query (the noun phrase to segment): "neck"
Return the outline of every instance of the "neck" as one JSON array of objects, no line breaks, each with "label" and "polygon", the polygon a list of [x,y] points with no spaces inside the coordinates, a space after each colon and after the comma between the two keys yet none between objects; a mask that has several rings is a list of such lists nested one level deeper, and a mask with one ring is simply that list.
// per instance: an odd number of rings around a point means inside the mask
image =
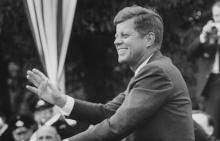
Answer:
[{"label": "neck", "polygon": [[133,64],[131,64],[129,65],[131,70],[134,72],[135,72],[140,65],[148,58],[156,51],[158,50],[158,48],[154,46],[147,48],[145,53],[144,54],[138,61]]}]

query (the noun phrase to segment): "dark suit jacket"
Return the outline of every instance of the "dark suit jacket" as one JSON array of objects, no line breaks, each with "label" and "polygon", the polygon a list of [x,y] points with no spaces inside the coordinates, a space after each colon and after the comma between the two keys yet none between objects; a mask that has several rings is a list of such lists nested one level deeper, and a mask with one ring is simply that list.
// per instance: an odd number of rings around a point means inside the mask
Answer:
[{"label": "dark suit jacket", "polygon": [[217,45],[204,44],[200,43],[200,39],[198,38],[196,38],[189,47],[187,51],[188,51],[188,55],[190,59],[195,60],[198,68],[196,75],[195,75],[197,80],[196,91],[196,95],[197,97],[201,96],[203,91],[205,87],[212,70],[212,67],[214,62],[215,56],[217,49]]},{"label": "dark suit jacket", "polygon": [[79,122],[78,122],[74,125],[69,125],[63,116],[60,116],[59,119],[58,119],[52,123],[52,126],[54,126],[59,134],[61,138],[61,139],[65,139],[77,134],[81,132],[86,130],[87,129],[89,125],[87,123]]},{"label": "dark suit jacket", "polygon": [[75,101],[75,104],[70,117],[79,120],[83,120],[91,123],[96,124],[93,128],[72,137],[72,141],[115,141],[126,138],[126,141],[194,141],[194,135],[191,108],[191,102],[186,84],[179,71],[168,58],[163,56],[158,50],[150,59],[148,64],[141,69],[137,76],[134,76],[130,81],[125,92],[119,94],[116,98],[104,105],[102,104],[95,104],[78,100]]}]

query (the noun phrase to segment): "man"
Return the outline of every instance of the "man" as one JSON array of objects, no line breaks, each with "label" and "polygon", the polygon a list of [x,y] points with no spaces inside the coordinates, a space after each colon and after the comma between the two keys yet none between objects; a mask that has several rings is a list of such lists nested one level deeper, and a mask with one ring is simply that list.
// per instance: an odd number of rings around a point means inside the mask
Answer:
[{"label": "man", "polygon": [[36,132],[36,135],[37,141],[61,141],[61,138],[57,131],[55,127],[49,126],[44,126],[40,127]]},{"label": "man", "polygon": [[[43,100],[39,99],[40,100],[37,100],[35,105],[34,108],[34,120],[36,121],[37,125],[38,129],[39,128],[44,125],[50,120],[54,117],[53,105],[48,103]],[[30,141],[34,141],[38,140],[36,138],[36,132],[34,132],[31,137],[30,140]],[[52,121],[55,122],[58,118],[55,120]]]},{"label": "man", "polygon": [[27,115],[19,114],[18,114],[11,118],[11,119],[9,123],[9,128],[11,129],[13,137],[15,141],[29,141],[30,138],[36,128],[36,124],[33,118]]},{"label": "man", "polygon": [[39,127],[43,125],[50,119],[54,116],[53,105],[48,103],[43,100],[39,99],[36,103],[36,104],[34,108],[34,118],[37,123]]},{"label": "man", "polygon": [[27,79],[35,85],[33,86],[27,86],[27,89],[37,94],[43,99],[62,108],[66,113],[70,117],[77,120],[82,120],[94,124],[94,126],[83,132],[72,137],[71,141],[107,141],[105,140],[116,141],[126,138],[126,141],[194,141],[193,121],[192,120],[191,102],[185,82],[180,72],[172,63],[170,59],[162,55],[159,51],[161,47],[163,35],[163,22],[161,17],[155,12],[153,10],[144,8],[139,6],[133,6],[122,9],[116,16],[113,23],[116,25],[115,44],[117,50],[119,63],[127,63],[134,73],[134,77],[130,81],[125,91],[121,93],[111,101],[106,104],[96,104],[83,101],[72,98],[62,93],[50,83],[46,76],[36,69],[27,72]]},{"label": "man", "polygon": [[219,92],[220,90],[220,85],[219,54],[219,47],[220,39],[219,41],[220,29],[220,2],[217,2],[213,4],[212,9],[212,14],[213,20],[208,21],[206,25],[204,26],[202,31],[199,37],[193,41],[193,43],[189,46],[188,51],[190,58],[195,60],[196,58],[196,62],[198,66],[198,71],[196,75],[197,82],[196,91],[196,96],[199,102],[203,102],[198,104],[202,105],[201,110],[203,110],[213,118],[214,122],[214,135],[218,138],[220,138],[220,110],[219,112],[220,96]]},{"label": "man", "polygon": [[[89,125],[81,122],[77,122],[74,120],[69,119],[65,119],[63,116],[58,113],[59,114],[55,114],[53,108],[54,106],[41,99],[39,99],[36,103],[35,107],[34,108],[34,114],[35,120],[38,124],[38,128],[40,128],[42,126],[51,126],[55,127],[61,138],[61,139],[65,139],[74,135],[87,129],[88,126]],[[32,136],[30,141],[35,141],[37,140],[36,135],[36,131]]]}]

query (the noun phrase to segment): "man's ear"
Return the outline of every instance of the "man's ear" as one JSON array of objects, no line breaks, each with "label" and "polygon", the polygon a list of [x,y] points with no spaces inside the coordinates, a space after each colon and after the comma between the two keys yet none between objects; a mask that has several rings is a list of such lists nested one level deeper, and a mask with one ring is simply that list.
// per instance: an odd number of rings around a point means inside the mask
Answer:
[{"label": "man's ear", "polygon": [[153,45],[155,42],[155,33],[153,32],[149,32],[146,36],[145,34],[146,42],[147,47]]}]

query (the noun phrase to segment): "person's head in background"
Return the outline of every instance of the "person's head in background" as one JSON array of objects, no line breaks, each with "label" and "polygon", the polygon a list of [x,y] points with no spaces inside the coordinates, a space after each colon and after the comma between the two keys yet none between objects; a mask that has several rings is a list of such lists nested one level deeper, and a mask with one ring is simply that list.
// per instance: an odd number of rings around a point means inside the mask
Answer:
[{"label": "person's head in background", "polygon": [[130,6],[132,7],[127,7],[118,12],[114,19],[114,23],[116,26],[116,31],[114,44],[115,44],[118,54],[118,59],[119,63],[124,63],[128,64],[131,68],[133,71],[138,66],[156,50],[160,50],[163,38],[163,30],[164,32],[163,22],[161,16],[154,11],[155,10],[148,9],[138,6]]},{"label": "person's head in background", "polygon": [[36,132],[37,141],[61,141],[61,138],[57,131],[55,127],[51,126],[43,126],[39,128]]},{"label": "person's head in background", "polygon": [[34,108],[34,118],[38,125],[41,126],[45,124],[54,114],[53,107],[54,106],[42,100],[38,100]]},{"label": "person's head in background", "polygon": [[220,23],[220,1],[218,1],[214,3],[212,7],[212,16],[215,23]]},{"label": "person's head in background", "polygon": [[13,137],[15,141],[29,141],[30,138],[36,128],[36,123],[32,117],[28,115],[20,114],[18,114],[16,115],[10,119],[9,124],[9,128],[11,129]]}]

